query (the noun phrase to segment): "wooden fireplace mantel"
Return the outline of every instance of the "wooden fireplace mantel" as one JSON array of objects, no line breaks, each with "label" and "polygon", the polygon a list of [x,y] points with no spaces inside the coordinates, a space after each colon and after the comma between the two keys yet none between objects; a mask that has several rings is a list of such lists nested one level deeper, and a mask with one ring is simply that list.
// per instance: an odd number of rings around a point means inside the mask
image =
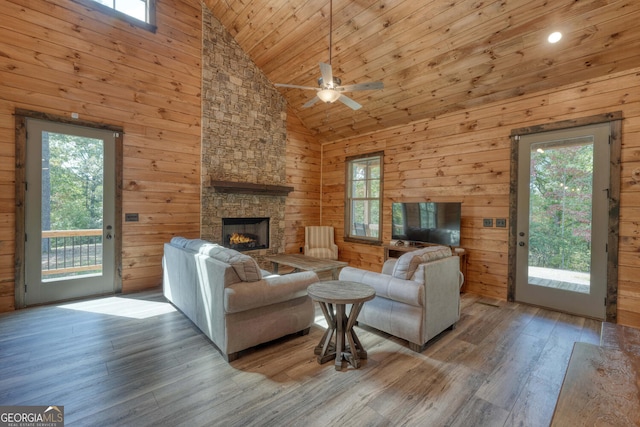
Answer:
[{"label": "wooden fireplace mantel", "polygon": [[204,183],[205,187],[214,188],[217,192],[224,193],[244,194],[261,195],[282,196],[286,196],[295,189],[294,187],[286,186],[241,182],[212,180],[209,178],[207,182]]}]

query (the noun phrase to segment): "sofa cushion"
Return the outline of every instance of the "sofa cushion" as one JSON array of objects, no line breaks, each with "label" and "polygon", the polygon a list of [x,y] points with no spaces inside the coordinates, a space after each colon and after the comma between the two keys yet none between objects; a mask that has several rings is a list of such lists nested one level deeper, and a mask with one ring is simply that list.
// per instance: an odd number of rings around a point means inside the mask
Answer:
[{"label": "sofa cushion", "polygon": [[262,271],[256,261],[251,257],[229,248],[227,248],[217,244],[208,243],[199,247],[199,253],[210,256],[210,257],[225,263],[231,265],[238,275],[240,279],[245,282],[254,282],[262,279]]},{"label": "sofa cushion", "polygon": [[185,248],[192,251],[199,252],[200,248],[205,245],[211,245],[212,243],[208,241],[200,239],[192,239],[187,241],[184,247]]},{"label": "sofa cushion", "polygon": [[367,284],[373,287],[376,292],[376,298],[383,298],[413,306],[422,306],[424,298],[424,284],[408,280],[402,280],[388,275],[352,267],[344,267],[341,271],[339,277],[340,280],[350,281]]},{"label": "sofa cushion", "polygon": [[307,296],[307,286],[318,281],[317,275],[314,272],[306,271],[297,273],[280,276],[271,276],[259,281],[250,283],[246,282],[240,282],[232,284],[224,289],[224,308],[227,313],[237,313],[287,301]]},{"label": "sofa cushion", "polygon": [[392,275],[394,277],[405,280],[410,280],[413,276],[417,268],[420,264],[452,256],[450,247],[440,246],[430,246],[406,253],[399,257],[395,264]]},{"label": "sofa cushion", "polygon": [[389,258],[384,262],[381,273],[386,275],[390,275],[391,276],[395,267],[395,265],[398,259],[396,258]]},{"label": "sofa cushion", "polygon": [[185,248],[190,241],[191,240],[183,237],[173,237],[170,242],[171,245],[175,247],[181,248]]}]

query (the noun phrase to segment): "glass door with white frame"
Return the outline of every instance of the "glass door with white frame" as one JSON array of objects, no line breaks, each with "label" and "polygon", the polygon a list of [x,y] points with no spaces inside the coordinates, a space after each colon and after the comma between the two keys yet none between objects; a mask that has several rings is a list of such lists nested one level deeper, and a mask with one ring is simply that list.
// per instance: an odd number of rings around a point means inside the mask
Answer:
[{"label": "glass door with white frame", "polygon": [[516,265],[516,300],[579,315],[604,319],[606,310],[608,204],[609,179],[609,123],[526,135],[520,138],[518,149],[517,246]]},{"label": "glass door with white frame", "polygon": [[25,215],[26,236],[25,247],[25,303],[30,305],[114,292],[115,262],[114,228],[115,210],[115,134],[110,131],[32,119],[27,119],[27,129]]}]

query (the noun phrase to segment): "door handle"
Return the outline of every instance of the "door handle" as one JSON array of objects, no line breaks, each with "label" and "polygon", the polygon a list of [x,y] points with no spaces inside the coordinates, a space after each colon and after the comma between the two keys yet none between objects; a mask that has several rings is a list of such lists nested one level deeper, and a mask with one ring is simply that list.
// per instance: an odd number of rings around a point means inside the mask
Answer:
[{"label": "door handle", "polygon": [[522,241],[518,243],[520,245],[518,246],[524,247],[525,246],[525,242]]},{"label": "door handle", "polygon": [[105,238],[108,240],[112,239],[112,236],[111,231],[113,227],[111,225],[107,225],[106,229],[107,231]]}]

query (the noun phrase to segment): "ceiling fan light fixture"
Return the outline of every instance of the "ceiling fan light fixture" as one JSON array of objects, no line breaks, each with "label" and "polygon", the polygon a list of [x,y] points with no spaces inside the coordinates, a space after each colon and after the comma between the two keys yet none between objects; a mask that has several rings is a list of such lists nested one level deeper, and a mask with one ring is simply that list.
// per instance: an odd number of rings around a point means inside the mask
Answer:
[{"label": "ceiling fan light fixture", "polygon": [[324,89],[319,91],[318,90],[317,96],[319,99],[326,103],[332,103],[336,101],[340,98],[341,94],[337,91],[332,89]]},{"label": "ceiling fan light fixture", "polygon": [[384,89],[382,81],[354,84],[343,86],[340,78],[333,76],[333,72],[331,64],[332,52],[332,30],[333,26],[332,21],[332,1],[330,0],[329,21],[329,63],[319,62],[321,76],[318,80],[318,84],[319,88],[280,83],[275,84],[276,87],[282,87],[298,89],[312,90],[316,90],[316,96],[302,105],[302,108],[307,108],[315,105],[318,101],[322,101],[326,103],[333,103],[339,100],[342,103],[353,110],[359,109],[363,106],[346,95],[343,95],[343,92],[361,91],[365,90]]}]

